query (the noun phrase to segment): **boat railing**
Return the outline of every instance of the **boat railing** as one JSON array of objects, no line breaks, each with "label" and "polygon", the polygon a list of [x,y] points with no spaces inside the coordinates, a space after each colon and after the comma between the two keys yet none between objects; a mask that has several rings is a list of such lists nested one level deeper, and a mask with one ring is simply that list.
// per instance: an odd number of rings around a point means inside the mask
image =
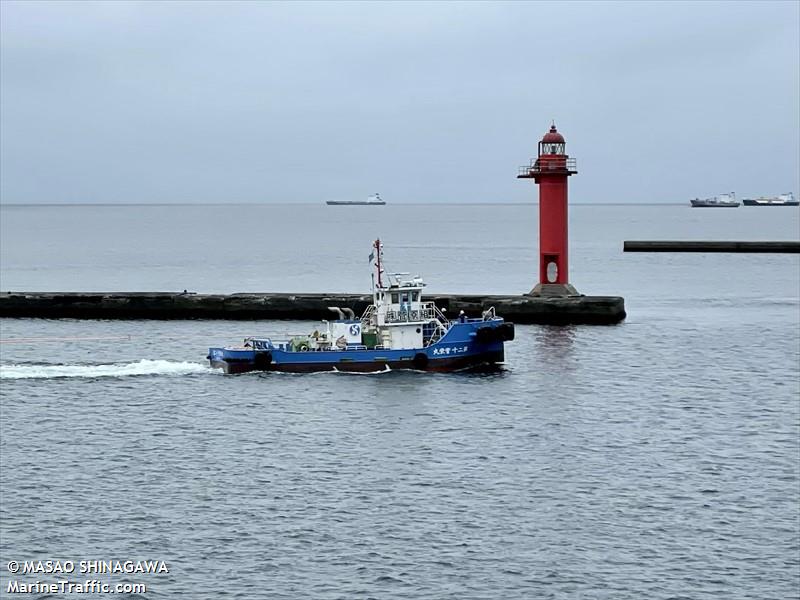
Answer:
[{"label": "boat railing", "polygon": [[432,303],[431,304],[434,309],[437,318],[445,329],[449,329],[450,325],[449,321],[441,310]]},{"label": "boat railing", "polygon": [[373,317],[375,312],[375,306],[371,303],[366,309],[361,318],[362,328],[365,328],[372,324]]}]

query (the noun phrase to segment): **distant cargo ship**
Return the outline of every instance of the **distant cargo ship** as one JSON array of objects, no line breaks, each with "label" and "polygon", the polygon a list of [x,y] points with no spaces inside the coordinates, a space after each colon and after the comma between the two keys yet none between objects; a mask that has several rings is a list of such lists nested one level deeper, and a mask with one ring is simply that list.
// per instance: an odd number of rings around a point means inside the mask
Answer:
[{"label": "distant cargo ship", "polygon": [[746,206],[796,206],[800,205],[800,201],[796,200],[791,192],[790,193],[782,194],[776,197],[762,197],[755,199],[744,199],[742,203]]},{"label": "distant cargo ship", "polygon": [[740,206],[740,202],[736,200],[734,191],[727,194],[723,194],[710,198],[701,199],[697,198],[690,201],[692,207],[736,207]]},{"label": "distant cargo ship", "polygon": [[387,203],[380,197],[381,196],[377,193],[364,200],[360,201],[346,201],[330,200],[325,203],[328,205],[384,205]]}]

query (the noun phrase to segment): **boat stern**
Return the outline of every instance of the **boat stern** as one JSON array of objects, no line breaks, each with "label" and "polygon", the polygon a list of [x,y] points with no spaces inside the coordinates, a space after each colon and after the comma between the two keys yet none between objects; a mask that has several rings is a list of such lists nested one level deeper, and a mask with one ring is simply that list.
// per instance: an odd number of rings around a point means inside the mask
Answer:
[{"label": "boat stern", "polygon": [[256,371],[269,371],[273,361],[272,355],[273,347],[269,340],[261,340],[247,339],[243,347],[210,347],[207,357],[212,368],[221,368],[225,374],[235,374]]}]

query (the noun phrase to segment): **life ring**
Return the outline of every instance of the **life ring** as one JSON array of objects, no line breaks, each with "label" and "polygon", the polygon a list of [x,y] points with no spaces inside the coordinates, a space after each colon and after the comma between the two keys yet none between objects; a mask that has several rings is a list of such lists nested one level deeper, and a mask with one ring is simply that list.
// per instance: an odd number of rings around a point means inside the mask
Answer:
[{"label": "life ring", "polygon": [[304,343],[302,343],[299,347],[299,351],[304,352],[310,351],[309,350],[309,348],[308,344]]}]

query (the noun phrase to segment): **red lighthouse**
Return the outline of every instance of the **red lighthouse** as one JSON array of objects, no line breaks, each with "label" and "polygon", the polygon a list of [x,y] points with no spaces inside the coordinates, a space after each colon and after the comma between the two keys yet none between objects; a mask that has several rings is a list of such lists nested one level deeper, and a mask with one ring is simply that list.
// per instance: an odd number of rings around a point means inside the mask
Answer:
[{"label": "red lighthouse", "polygon": [[539,186],[539,243],[540,247],[539,268],[539,282],[531,292],[532,295],[565,296],[578,294],[574,287],[569,284],[568,271],[568,177],[577,173],[575,158],[569,158],[565,151],[565,140],[553,124],[538,145],[538,157],[527,166],[521,168],[517,178],[532,178]]}]

